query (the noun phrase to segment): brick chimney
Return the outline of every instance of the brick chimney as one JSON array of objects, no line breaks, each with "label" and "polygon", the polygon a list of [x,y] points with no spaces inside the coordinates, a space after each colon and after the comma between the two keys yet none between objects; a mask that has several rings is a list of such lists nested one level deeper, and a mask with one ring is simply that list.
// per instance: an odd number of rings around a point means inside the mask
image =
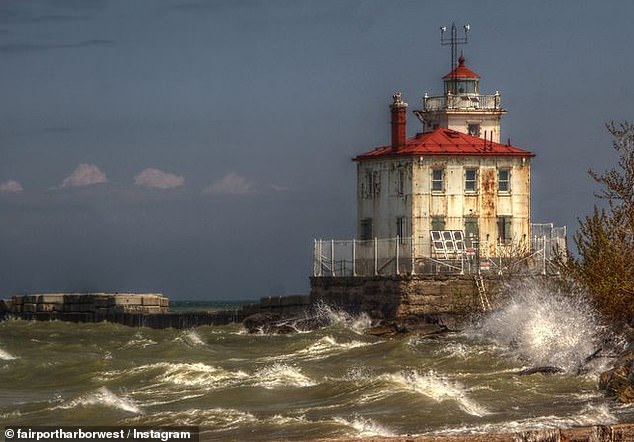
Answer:
[{"label": "brick chimney", "polygon": [[407,103],[403,102],[401,96],[401,92],[397,92],[393,97],[393,103],[390,107],[391,111],[391,145],[393,150],[398,150],[406,145],[406,121]]}]

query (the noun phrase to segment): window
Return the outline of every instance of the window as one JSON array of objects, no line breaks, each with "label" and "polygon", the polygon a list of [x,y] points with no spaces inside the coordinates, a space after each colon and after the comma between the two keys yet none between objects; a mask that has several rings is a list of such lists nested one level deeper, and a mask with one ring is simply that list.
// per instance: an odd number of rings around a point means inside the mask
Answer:
[{"label": "window", "polygon": [[510,169],[499,169],[498,172],[498,191],[501,192],[509,192],[510,190]]},{"label": "window", "polygon": [[431,230],[445,230],[445,220],[444,216],[432,216],[431,221]]},{"label": "window", "polygon": [[466,216],[464,226],[466,242],[467,247],[475,247],[474,241],[477,241],[479,236],[478,219],[476,216]]},{"label": "window", "polygon": [[402,167],[398,169],[397,178],[397,194],[400,196],[404,195],[405,179],[405,171]]},{"label": "window", "polygon": [[360,221],[360,239],[363,240],[368,240],[372,239],[373,235],[373,231],[372,218],[365,218]]},{"label": "window", "polygon": [[406,228],[405,218],[403,217],[397,217],[396,220],[396,233],[397,235],[400,239],[401,245],[402,243],[403,245],[405,236],[407,235]]},{"label": "window", "polygon": [[466,169],[465,172],[465,192],[475,192],[478,190],[477,187],[477,169]]},{"label": "window", "polygon": [[444,179],[444,170],[442,169],[433,169],[432,172],[432,191],[443,191],[444,185],[443,181]]},{"label": "window", "polygon": [[512,239],[511,232],[511,222],[512,218],[509,216],[501,216],[497,218],[498,236],[498,240],[500,244],[506,244],[510,243]]},{"label": "window", "polygon": [[360,185],[360,194],[361,198],[365,199],[369,199],[377,197],[380,193],[380,171],[371,171],[367,170],[369,171],[365,171],[364,177]]},{"label": "window", "polygon": [[360,181],[360,198],[367,199],[371,197],[372,187],[372,171],[365,171],[363,177]]},{"label": "window", "polygon": [[379,171],[374,171],[372,175],[372,196],[375,198],[379,196],[380,195],[381,183],[381,176]]},{"label": "window", "polygon": [[468,124],[468,134],[472,136],[479,137],[480,137],[480,124],[474,123],[476,124]]}]

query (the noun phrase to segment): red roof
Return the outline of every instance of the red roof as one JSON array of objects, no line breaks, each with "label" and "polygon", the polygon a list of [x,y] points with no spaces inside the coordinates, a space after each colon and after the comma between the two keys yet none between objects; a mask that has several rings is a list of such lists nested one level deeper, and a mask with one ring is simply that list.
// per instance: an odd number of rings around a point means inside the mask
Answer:
[{"label": "red roof", "polygon": [[449,73],[443,77],[443,80],[454,79],[479,79],[479,76],[464,65],[465,59],[461,54],[459,61],[459,65],[456,67]]},{"label": "red roof", "polygon": [[431,132],[419,133],[414,137],[407,139],[406,145],[398,149],[394,149],[391,145],[379,147],[355,157],[355,161],[375,159],[397,156],[482,156],[493,157],[497,156],[532,157],[536,155],[528,151],[509,145],[493,142],[449,129],[441,128]]}]

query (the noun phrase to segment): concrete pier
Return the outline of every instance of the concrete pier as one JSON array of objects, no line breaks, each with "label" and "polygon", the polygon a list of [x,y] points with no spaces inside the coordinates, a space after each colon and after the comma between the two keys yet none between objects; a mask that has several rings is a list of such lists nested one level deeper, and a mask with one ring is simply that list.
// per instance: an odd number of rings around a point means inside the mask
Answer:
[{"label": "concrete pier", "polygon": [[0,320],[12,318],[30,320],[50,321],[55,320],[75,322],[99,322],[106,321],[130,326],[158,328],[188,328],[201,325],[222,325],[240,321],[244,318],[240,311],[196,312],[173,313],[169,311],[169,299],[162,294],[152,293],[119,293],[115,294],[103,293],[50,293],[42,294],[16,295],[9,299],[0,300]]}]

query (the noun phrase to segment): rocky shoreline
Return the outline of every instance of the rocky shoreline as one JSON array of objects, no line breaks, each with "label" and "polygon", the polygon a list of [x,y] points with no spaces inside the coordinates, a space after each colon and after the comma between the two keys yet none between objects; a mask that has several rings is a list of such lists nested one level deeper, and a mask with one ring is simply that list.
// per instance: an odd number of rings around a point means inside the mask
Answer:
[{"label": "rocky shoreline", "polygon": [[629,442],[634,441],[634,424],[626,423],[611,425],[601,425],[560,429],[539,430],[511,433],[493,433],[446,435],[401,436],[389,437],[365,437],[361,439],[357,437],[329,439],[317,439],[312,442],[357,442],[361,440],[365,442]]}]

